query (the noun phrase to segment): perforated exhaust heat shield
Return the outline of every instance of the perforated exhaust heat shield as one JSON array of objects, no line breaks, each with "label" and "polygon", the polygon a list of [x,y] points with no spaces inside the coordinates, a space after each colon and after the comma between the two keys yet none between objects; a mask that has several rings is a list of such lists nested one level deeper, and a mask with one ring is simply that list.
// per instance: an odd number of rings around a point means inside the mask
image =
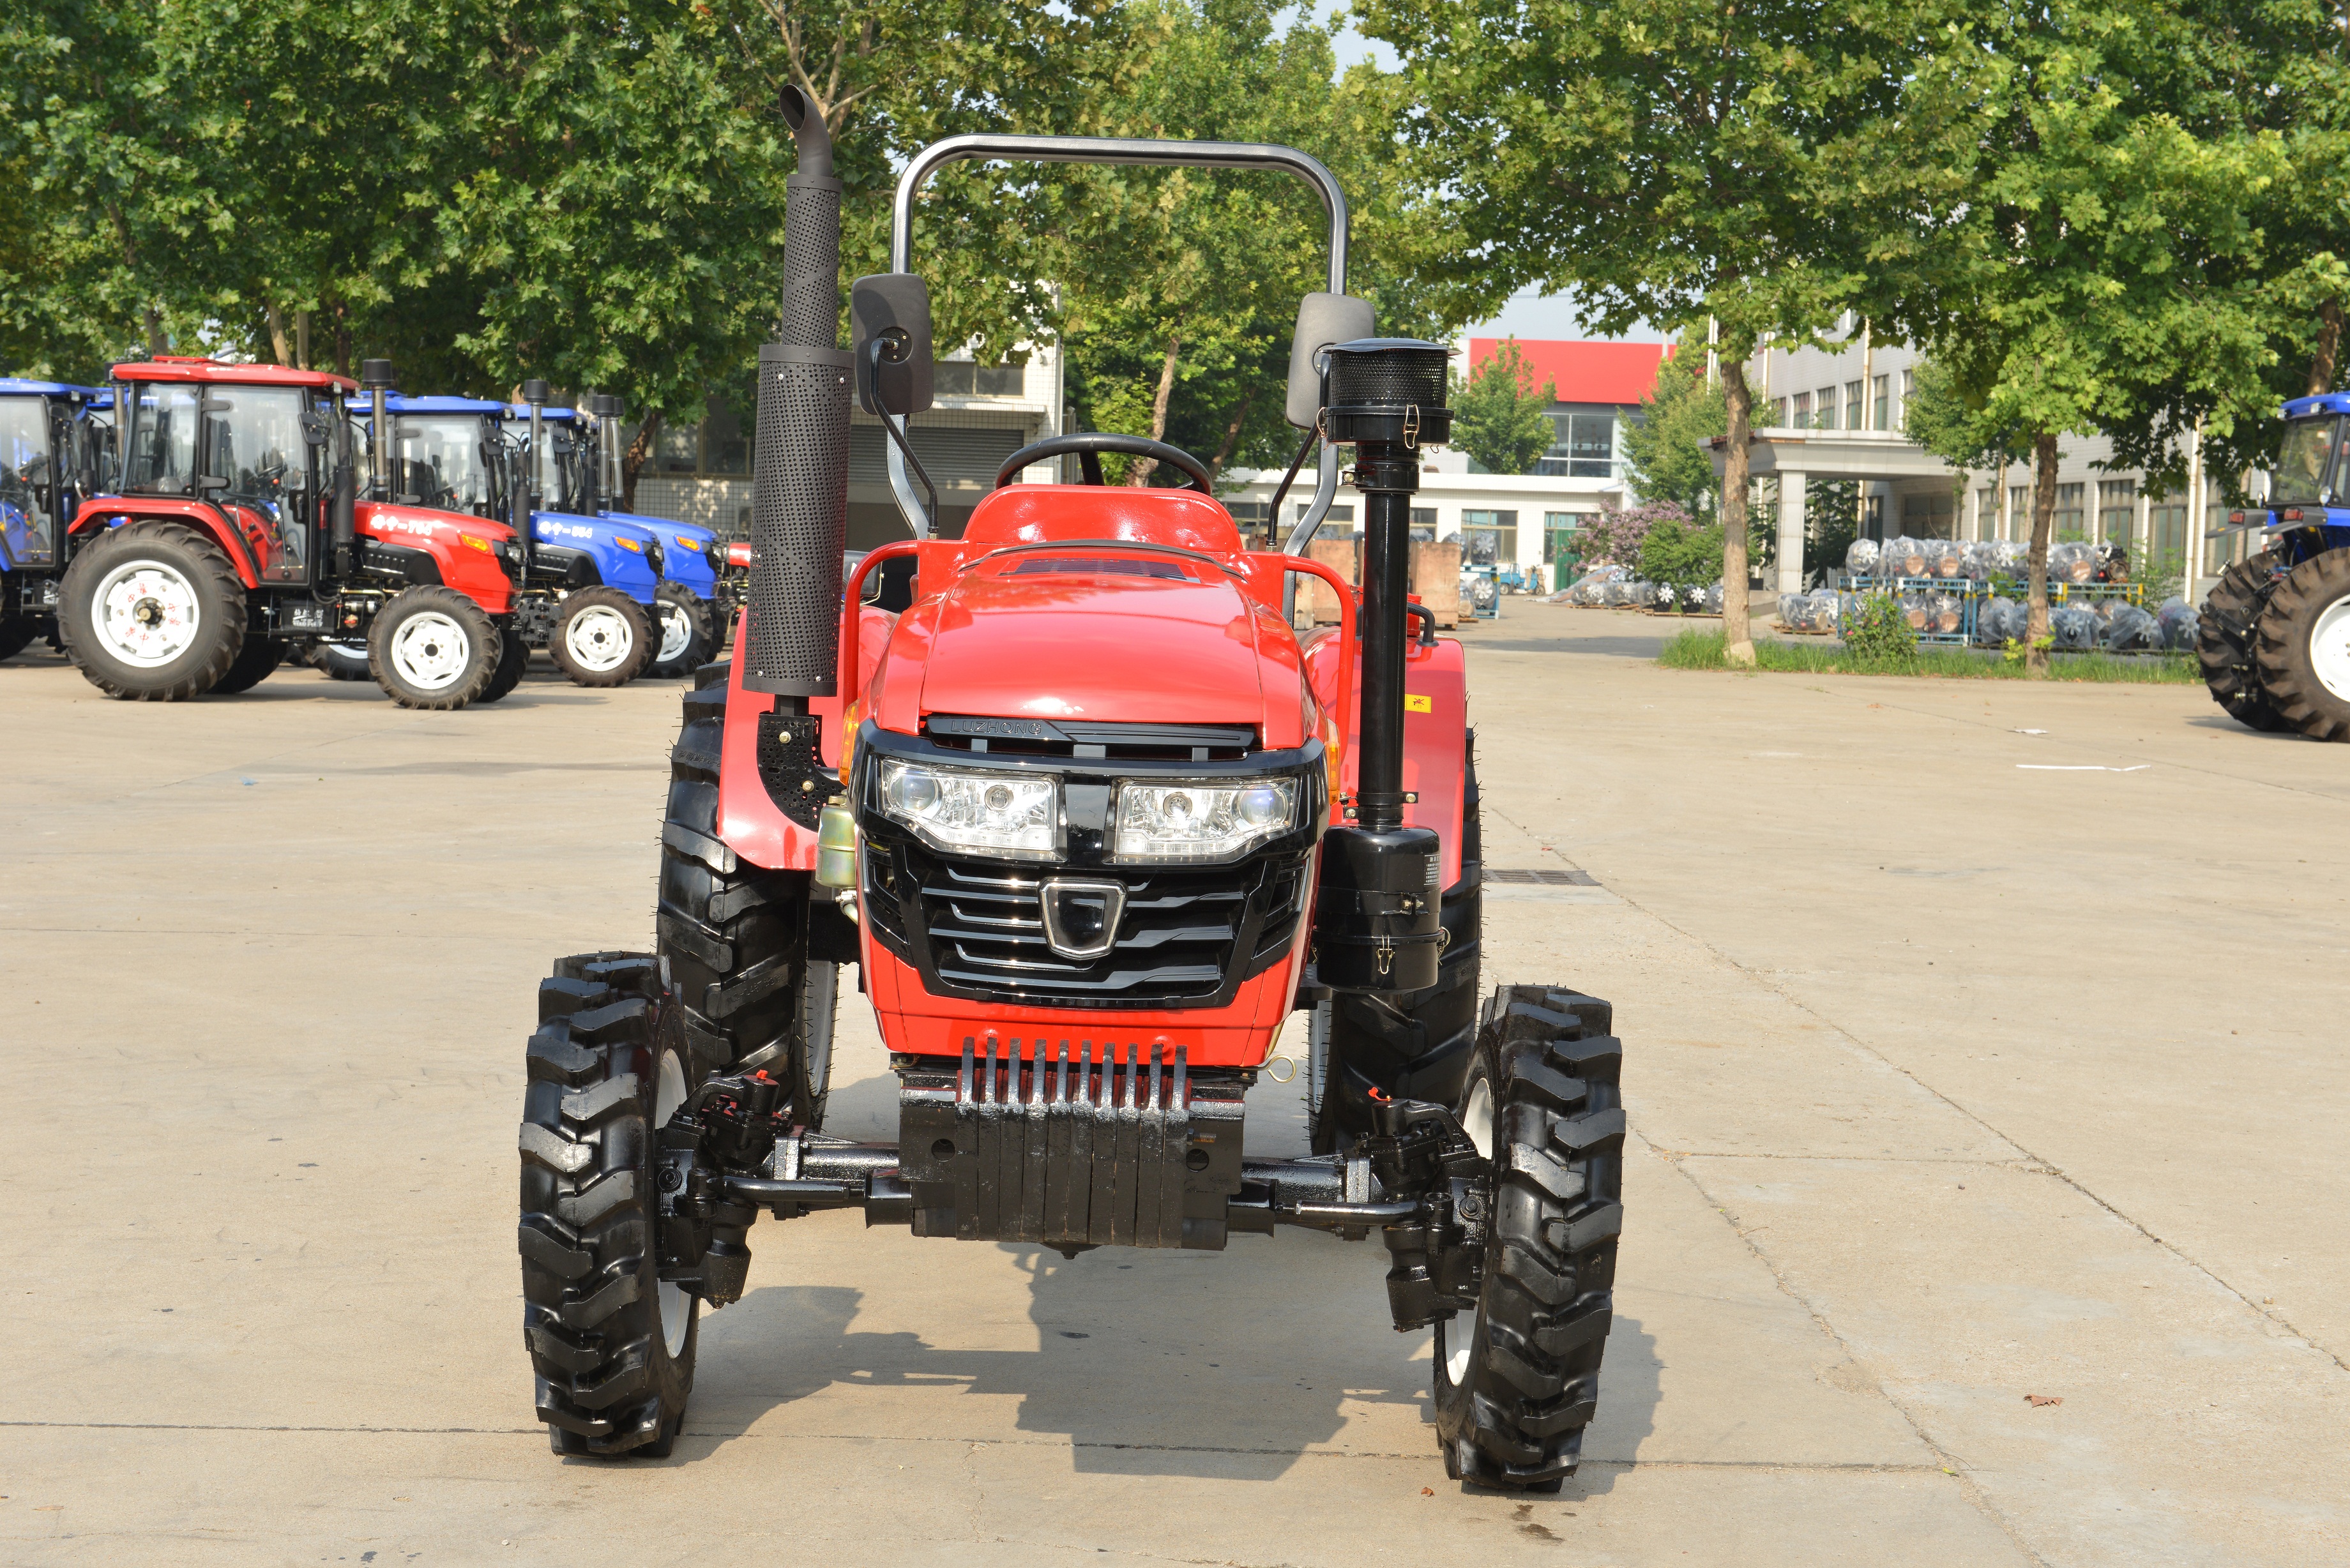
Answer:
[{"label": "perforated exhaust heat shield", "polygon": [[781,105],[799,151],[799,169],[786,182],[784,306],[779,340],[761,348],[752,519],[754,552],[743,648],[745,689],[785,695],[831,695],[836,691],[852,378],[851,357],[837,347],[841,182],[832,174],[831,146],[825,123],[795,89],[785,88]]}]

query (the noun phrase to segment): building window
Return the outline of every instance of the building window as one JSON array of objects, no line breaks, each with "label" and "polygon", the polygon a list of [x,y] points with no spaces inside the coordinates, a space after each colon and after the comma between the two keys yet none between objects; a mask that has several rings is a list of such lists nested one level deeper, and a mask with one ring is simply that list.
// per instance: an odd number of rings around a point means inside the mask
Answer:
[{"label": "building window", "polygon": [[2002,531],[1999,505],[2000,492],[1997,487],[1981,487],[1976,493],[1976,533],[1978,537],[1988,540],[2005,537]]},{"label": "building window", "polygon": [[2137,504],[2137,482],[2132,479],[2100,481],[2097,487],[2098,512],[2097,531],[2100,540],[2127,547],[2134,536],[2134,515]]},{"label": "building window", "polygon": [[1782,397],[1773,400],[1773,413],[1772,423],[1777,428],[1787,428],[1788,422],[1789,399]]},{"label": "building window", "polygon": [[[1352,524],[1355,515],[1353,504],[1334,504],[1326,515],[1324,525],[1326,531],[1334,524]],[[1293,521],[1302,521],[1310,508],[1311,503],[1295,503],[1293,508]]]},{"label": "building window", "polygon": [[1905,495],[1902,499],[1902,533],[1913,538],[1945,539],[1954,537],[1955,497],[1950,490],[1938,490],[1928,493]]},{"label": "building window", "polygon": [[1612,414],[1575,414],[1568,417],[1568,474],[1576,477],[1613,477],[1613,439],[1615,420]]},{"label": "building window", "polygon": [[2183,565],[2188,557],[2188,509],[2184,496],[2157,498],[2148,505],[2148,548],[2155,558]]},{"label": "building window", "polygon": [[1467,510],[1463,512],[1462,531],[1465,564],[1472,566],[1506,567],[1514,566],[1517,559],[1516,526],[1517,514],[1513,511],[1489,511]]},{"label": "building window", "polygon": [[1235,501],[1227,503],[1226,506],[1244,541],[1262,535],[1269,535],[1274,522],[1270,502],[1245,502]]},{"label": "building window", "polygon": [[1832,430],[1837,428],[1836,389],[1831,387],[1819,389],[1815,400],[1816,428]]},{"label": "building window", "polygon": [[1793,408],[1791,428],[1802,429],[1810,427],[1812,400],[1810,393],[1797,393],[1792,397]]},{"label": "building window", "polygon": [[2085,486],[2083,483],[2056,485],[2051,539],[2078,541],[2085,539],[2084,504]]},{"label": "building window", "polygon": [[970,361],[941,360],[934,365],[934,389],[939,395],[958,396],[1018,397],[1024,389],[1024,358],[1000,367],[981,367]]},{"label": "building window", "polygon": [[1913,371],[1905,369],[1901,374],[1901,406],[1898,412],[1896,428],[1906,431],[1907,408],[1915,392],[1915,379]]},{"label": "building window", "polygon": [[1846,384],[1845,390],[1845,428],[1854,430],[1866,429],[1863,405],[1864,382],[1856,380]]},{"label": "building window", "polygon": [[1430,542],[1435,539],[1438,522],[1438,508],[1415,506],[1409,509],[1409,538],[1414,542]]},{"label": "building window", "polygon": [[1879,375],[1873,379],[1873,421],[1870,428],[1880,431],[1889,430],[1889,375]]},{"label": "building window", "polygon": [[692,474],[699,470],[701,426],[697,423],[664,422],[658,432],[654,466],[658,472],[665,474]]}]

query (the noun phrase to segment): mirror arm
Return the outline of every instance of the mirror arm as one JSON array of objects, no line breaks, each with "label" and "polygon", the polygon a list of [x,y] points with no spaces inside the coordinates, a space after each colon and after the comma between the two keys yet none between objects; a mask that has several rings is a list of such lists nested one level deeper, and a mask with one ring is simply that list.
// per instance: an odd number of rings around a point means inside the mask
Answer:
[{"label": "mirror arm", "polygon": [[[917,539],[933,536],[936,530],[940,508],[937,487],[912,450],[907,435],[886,408],[878,407],[876,411],[893,445],[887,454],[889,473],[895,496]],[[873,385],[879,386],[880,367],[887,344],[884,338],[876,337],[867,348]],[[912,494],[906,472],[909,464],[929,494],[929,507],[925,513]]]}]

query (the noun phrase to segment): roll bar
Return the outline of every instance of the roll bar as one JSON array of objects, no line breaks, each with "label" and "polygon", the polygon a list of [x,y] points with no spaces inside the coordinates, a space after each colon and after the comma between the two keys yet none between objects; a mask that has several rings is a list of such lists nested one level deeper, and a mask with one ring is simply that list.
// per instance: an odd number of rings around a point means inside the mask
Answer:
[{"label": "roll bar", "polygon": [[[1305,151],[1276,144],[1139,139],[967,134],[931,143],[909,162],[897,185],[892,212],[890,265],[893,272],[910,272],[913,200],[931,174],[946,163],[971,160],[1285,171],[1303,180],[1320,198],[1329,220],[1328,290],[1345,294],[1347,265],[1348,210],[1337,181],[1323,164]],[[1315,496],[1290,543],[1295,550],[1318,528],[1335,500],[1339,471],[1337,451],[1326,441],[1321,449]],[[928,535],[926,515],[913,489],[902,455],[894,443],[885,443],[885,459],[894,497],[917,538]]]}]

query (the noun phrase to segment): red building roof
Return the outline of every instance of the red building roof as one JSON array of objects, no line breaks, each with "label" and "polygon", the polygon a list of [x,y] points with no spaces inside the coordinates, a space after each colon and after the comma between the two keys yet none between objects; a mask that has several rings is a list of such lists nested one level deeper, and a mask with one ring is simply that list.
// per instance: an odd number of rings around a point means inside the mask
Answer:
[{"label": "red building roof", "polygon": [[[1652,390],[1659,364],[1675,350],[1670,344],[1515,339],[1520,354],[1533,367],[1537,385],[1547,379],[1555,386],[1556,400],[1563,403],[1635,405]],[[1471,373],[1498,351],[1503,338],[1478,337],[1470,339]]]}]

